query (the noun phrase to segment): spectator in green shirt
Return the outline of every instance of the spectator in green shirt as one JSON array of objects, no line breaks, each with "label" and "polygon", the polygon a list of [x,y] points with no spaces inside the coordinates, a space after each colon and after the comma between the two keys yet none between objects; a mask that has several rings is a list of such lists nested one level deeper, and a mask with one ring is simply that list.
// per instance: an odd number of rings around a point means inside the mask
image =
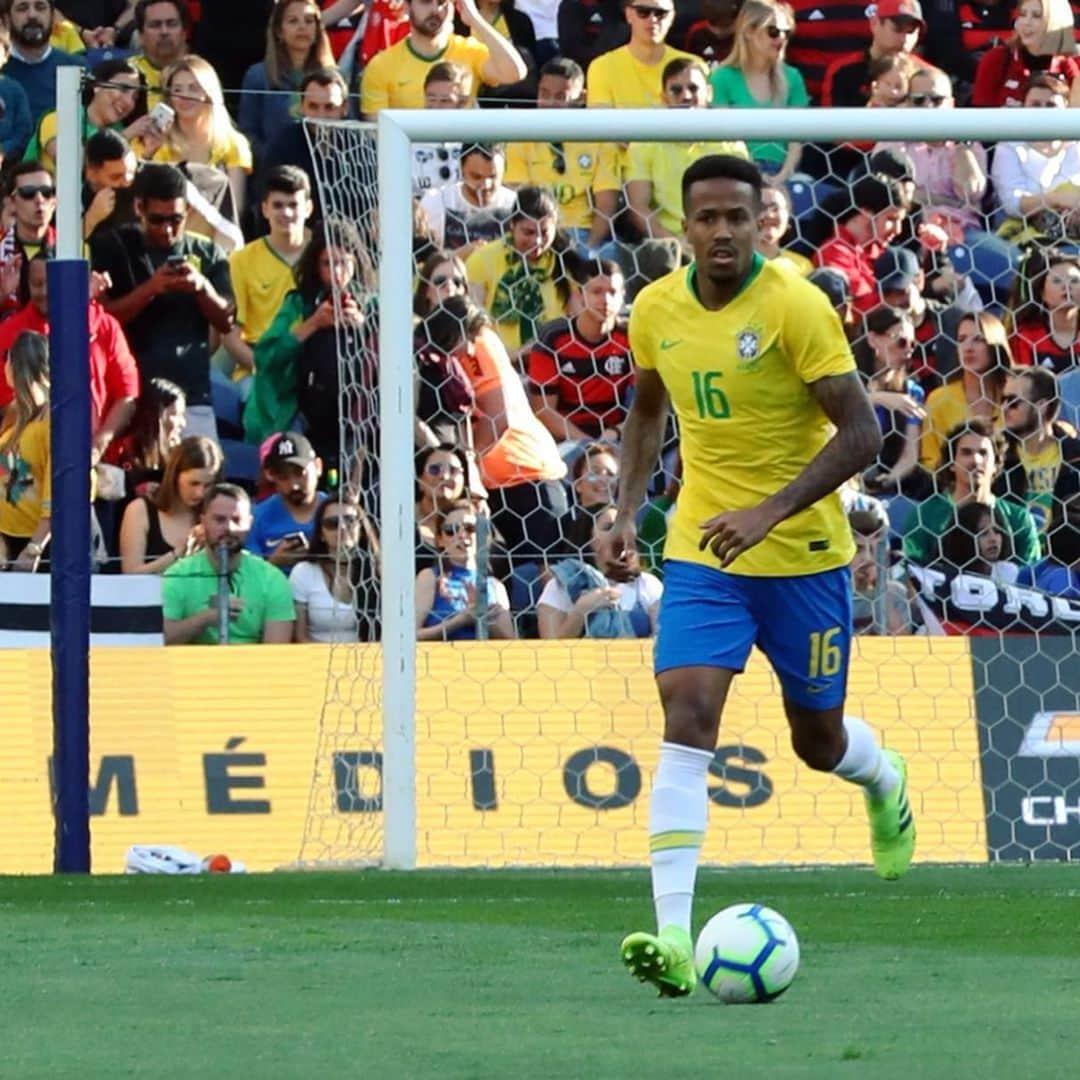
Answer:
[{"label": "spectator in green shirt", "polygon": [[1003,462],[1003,441],[986,418],[972,418],[954,427],[947,435],[942,452],[942,460],[937,475],[938,493],[915,506],[906,524],[903,545],[905,558],[922,565],[930,565],[942,558],[942,538],[956,525],[958,508],[972,501],[992,506],[995,523],[1008,538],[1014,561],[1024,565],[1034,564],[1041,557],[1036,523],[1026,506],[1006,498],[995,498],[991,488]]},{"label": "spectator in green shirt", "polygon": [[178,561],[164,573],[162,591],[165,644],[218,644],[219,596],[219,551],[229,551],[229,644],[288,643],[293,639],[295,611],[290,585],[282,571],[243,548],[252,520],[250,498],[244,490],[230,483],[217,483],[210,488],[203,503],[200,524],[203,549]]}]

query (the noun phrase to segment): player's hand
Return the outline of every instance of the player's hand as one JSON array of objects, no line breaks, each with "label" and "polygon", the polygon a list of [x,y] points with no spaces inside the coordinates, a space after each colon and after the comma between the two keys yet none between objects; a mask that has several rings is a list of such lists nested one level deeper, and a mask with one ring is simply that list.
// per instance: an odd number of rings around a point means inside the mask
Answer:
[{"label": "player's hand", "polygon": [[[609,568],[617,568],[628,564],[636,550],[637,532],[633,520],[622,520],[617,517],[611,529],[596,536],[596,552],[598,565]],[[614,579],[618,578],[617,572],[609,575]]]},{"label": "player's hand", "polygon": [[721,568],[726,568],[740,555],[762,541],[777,523],[776,515],[764,504],[748,509],[722,512],[701,525],[702,537],[699,543],[699,551],[709,548],[720,563]]}]

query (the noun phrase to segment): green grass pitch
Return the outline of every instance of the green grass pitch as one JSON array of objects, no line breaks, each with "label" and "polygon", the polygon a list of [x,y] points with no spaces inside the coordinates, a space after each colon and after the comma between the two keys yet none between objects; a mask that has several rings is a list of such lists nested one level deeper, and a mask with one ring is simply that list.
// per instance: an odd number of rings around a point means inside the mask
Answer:
[{"label": "green grass pitch", "polygon": [[383,872],[184,878],[0,878],[0,983],[3,987],[0,1077],[277,1077],[568,1078],[673,1076],[862,1078],[1061,1077],[1077,1075],[1077,1002],[1080,997],[1080,869],[1044,863],[1030,867],[915,868],[900,883],[880,883],[869,870],[702,872],[695,922],[731,902],[757,899],[785,913],[801,936],[803,966],[791,990],[771,1006],[723,1006],[702,990],[682,1001],[660,1001],[621,970],[617,946],[623,933],[652,924],[646,872]]}]

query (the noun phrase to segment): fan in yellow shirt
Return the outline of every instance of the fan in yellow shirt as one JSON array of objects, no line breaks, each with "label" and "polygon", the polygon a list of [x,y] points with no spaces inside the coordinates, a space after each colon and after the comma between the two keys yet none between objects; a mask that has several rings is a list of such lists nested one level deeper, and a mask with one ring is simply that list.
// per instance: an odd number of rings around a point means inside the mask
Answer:
[{"label": "fan in yellow shirt", "polygon": [[224,341],[225,348],[236,363],[231,377],[236,381],[251,375],[254,369],[254,348],[272,324],[287,294],[297,287],[297,270],[311,236],[305,225],[313,211],[310,181],[303,170],[291,165],[274,166],[266,176],[261,211],[270,228],[270,233],[231,253],[229,257],[230,274],[236,306],[236,325]]},{"label": "fan in yellow shirt", "polygon": [[[697,159],[711,154],[729,155],[749,160],[746,145],[738,141],[675,143],[642,142],[629,144],[626,174],[626,197],[632,223],[645,238],[682,238],[682,177],[688,167]],[[710,93],[707,70],[701,60],[678,57],[665,65],[662,75],[664,105],[672,109],[703,109],[708,107]]]},{"label": "fan in yellow shirt", "polygon": [[[671,28],[675,12],[673,0],[644,0],[640,3],[625,3],[623,12],[630,27],[630,39],[627,44],[596,57],[589,66],[587,76],[587,105],[592,108],[636,108],[659,107],[663,105],[662,73],[673,59],[695,59],[692,55],[665,44],[665,39]],[[615,185],[596,192],[596,209],[609,221],[613,219],[618,207],[618,189],[626,180],[627,157],[625,145],[607,143],[603,149],[601,167],[606,178],[614,178]]]},{"label": "fan in yellow shirt", "polygon": [[498,86],[518,82],[527,76],[527,65],[512,44],[479,14],[474,0],[457,0],[457,11],[470,30],[471,37],[453,34],[454,3],[449,0],[406,0],[410,21],[410,33],[399,42],[375,55],[364,70],[361,82],[361,113],[370,120],[383,108],[424,108],[424,79],[431,66],[441,61],[453,62],[471,71],[473,88],[481,85]]},{"label": "fan in yellow shirt", "polygon": [[[608,231],[606,220],[595,228],[593,191],[619,186],[617,178],[604,172],[604,162],[611,163],[610,155],[602,155],[599,144],[583,143],[512,142],[507,145],[507,162],[504,182],[511,187],[530,185],[543,187],[552,193],[559,207],[559,226],[571,232],[580,246],[588,248],[601,244]],[[558,57],[547,62],[541,70],[537,90],[537,108],[575,108],[584,104],[585,75],[577,63],[567,58]]]},{"label": "fan in yellow shirt", "polygon": [[541,325],[562,315],[569,289],[562,266],[561,254],[555,249],[558,209],[550,192],[531,186],[519,190],[514,211],[508,220],[506,237],[486,243],[471,254],[466,261],[471,293],[475,301],[486,309],[495,322],[497,331],[512,359],[534,340]]}]

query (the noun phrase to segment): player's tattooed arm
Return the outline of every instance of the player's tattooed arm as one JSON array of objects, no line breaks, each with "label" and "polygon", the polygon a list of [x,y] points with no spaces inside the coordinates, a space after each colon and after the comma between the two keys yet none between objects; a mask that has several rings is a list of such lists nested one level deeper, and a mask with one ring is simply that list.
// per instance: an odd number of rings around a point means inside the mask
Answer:
[{"label": "player's tattooed arm", "polygon": [[722,512],[702,524],[701,549],[710,548],[723,567],[730,565],[738,556],[764,539],[775,526],[834,491],[850,477],[870,464],[881,450],[881,433],[874,411],[858,374],[852,373],[826,377],[808,385],[809,389],[836,428],[836,433],[793,481],[757,506],[744,510]]},{"label": "player's tattooed arm", "polygon": [[836,429],[834,436],[797,477],[770,500],[780,514],[779,521],[794,515],[837,489],[854,474],[863,470],[873,462],[881,450],[882,438],[880,426],[859,374],[851,372],[843,375],[829,376],[810,384],[808,388]]}]

